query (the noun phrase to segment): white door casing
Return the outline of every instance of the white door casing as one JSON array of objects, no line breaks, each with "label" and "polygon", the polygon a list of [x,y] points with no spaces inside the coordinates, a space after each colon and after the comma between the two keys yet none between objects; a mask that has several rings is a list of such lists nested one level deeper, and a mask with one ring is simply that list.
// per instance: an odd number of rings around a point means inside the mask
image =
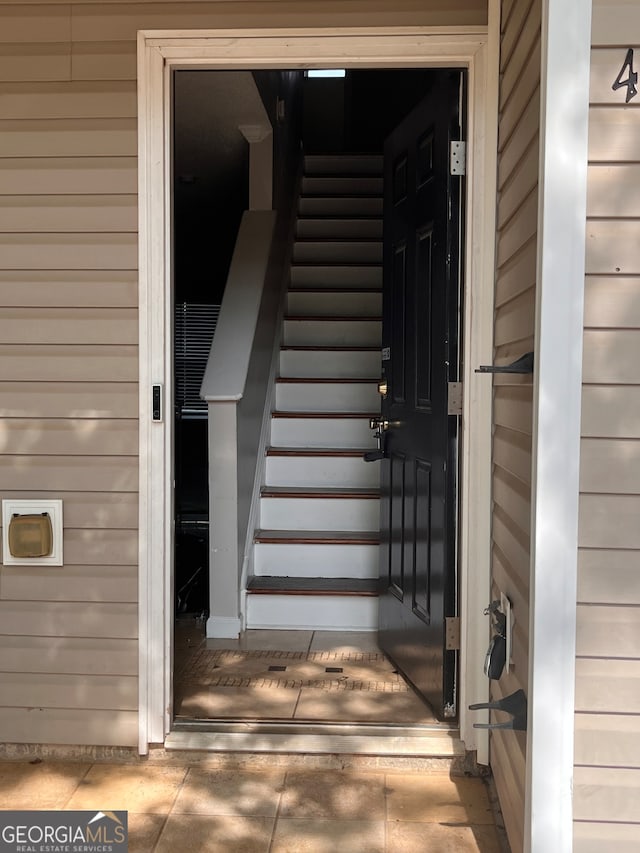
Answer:
[{"label": "white door casing", "polygon": [[461,438],[459,572],[461,635],[459,704],[461,737],[468,749],[477,750],[478,762],[488,764],[488,733],[472,728],[479,716],[467,713],[469,703],[486,701],[489,687],[482,667],[489,633],[487,617],[483,615],[490,591],[491,400],[491,384],[474,374],[474,366],[492,361],[496,172],[498,17],[494,0],[491,27],[250,30],[140,32],[138,38],[139,170],[140,517],[139,526],[139,752],[146,755],[150,744],[162,743],[172,724],[173,559],[172,454],[173,433],[170,419],[151,420],[151,386],[161,384],[166,401],[172,401],[171,328],[171,72],[177,68],[233,69],[338,67],[359,68],[464,67],[468,69],[466,240],[464,256],[464,393]]}]

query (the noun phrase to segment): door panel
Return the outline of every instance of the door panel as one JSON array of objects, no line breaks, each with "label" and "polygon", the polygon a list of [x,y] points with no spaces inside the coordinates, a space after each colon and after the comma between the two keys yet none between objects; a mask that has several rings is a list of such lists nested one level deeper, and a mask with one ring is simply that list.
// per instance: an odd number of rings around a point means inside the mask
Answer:
[{"label": "door panel", "polygon": [[449,142],[457,137],[461,72],[442,71],[428,96],[392,132],[385,146],[383,350],[388,357],[381,365],[389,388],[382,407],[382,418],[390,423],[385,435],[385,458],[382,471],[380,645],[427,700],[440,718],[455,716],[455,653],[445,649],[445,617],[455,614],[455,551],[457,418],[448,415],[448,382],[458,380],[457,334],[459,310],[459,215],[460,179],[449,176]]}]

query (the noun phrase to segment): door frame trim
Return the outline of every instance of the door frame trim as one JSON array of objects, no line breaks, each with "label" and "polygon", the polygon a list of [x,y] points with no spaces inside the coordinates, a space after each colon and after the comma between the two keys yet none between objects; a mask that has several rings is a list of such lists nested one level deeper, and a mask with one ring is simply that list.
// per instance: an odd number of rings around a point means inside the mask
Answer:
[{"label": "door frame trim", "polygon": [[459,597],[462,626],[459,697],[460,734],[468,750],[476,750],[479,763],[488,764],[488,733],[473,728],[467,705],[488,699],[488,682],[483,672],[484,651],[488,638],[488,622],[483,613],[490,587],[491,395],[490,385],[474,374],[474,366],[492,359],[493,327],[498,80],[498,42],[496,0],[490,0],[492,27],[426,27],[173,31],[142,31],[138,33],[139,243],[140,470],[139,539],[139,753],[146,754],[151,743],[162,743],[172,724],[173,592],[172,423],[168,420],[154,422],[151,418],[151,385],[162,384],[166,401],[172,399],[171,332],[171,195],[170,98],[172,69],[200,67],[214,69],[341,67],[467,67],[468,75],[466,234],[464,268],[464,396],[461,429]]}]

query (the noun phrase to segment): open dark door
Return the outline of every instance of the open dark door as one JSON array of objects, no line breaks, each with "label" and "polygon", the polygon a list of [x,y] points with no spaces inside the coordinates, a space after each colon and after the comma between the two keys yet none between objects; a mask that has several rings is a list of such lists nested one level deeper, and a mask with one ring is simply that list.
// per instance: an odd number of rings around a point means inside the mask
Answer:
[{"label": "open dark door", "polygon": [[461,177],[450,176],[450,141],[459,139],[459,109],[462,72],[442,71],[427,96],[392,133],[385,144],[383,348],[382,365],[388,391],[382,405],[386,457],[382,463],[381,564],[379,644],[426,699],[440,719],[456,717],[456,651],[446,650],[445,619],[456,614],[456,518],[457,416],[448,414],[448,383],[458,381],[458,356]]}]

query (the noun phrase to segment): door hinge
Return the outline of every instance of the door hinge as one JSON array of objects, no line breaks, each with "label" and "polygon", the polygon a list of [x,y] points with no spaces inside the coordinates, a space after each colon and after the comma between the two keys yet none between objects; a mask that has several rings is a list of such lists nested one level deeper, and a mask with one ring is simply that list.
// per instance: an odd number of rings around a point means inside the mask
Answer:
[{"label": "door hinge", "polygon": [[464,176],[466,173],[466,141],[450,141],[450,174],[455,175]]},{"label": "door hinge", "polygon": [[448,382],[448,415],[462,416],[463,407],[463,384],[460,382]]},{"label": "door hinge", "polygon": [[460,650],[460,617],[445,617],[445,646],[447,650]]}]

